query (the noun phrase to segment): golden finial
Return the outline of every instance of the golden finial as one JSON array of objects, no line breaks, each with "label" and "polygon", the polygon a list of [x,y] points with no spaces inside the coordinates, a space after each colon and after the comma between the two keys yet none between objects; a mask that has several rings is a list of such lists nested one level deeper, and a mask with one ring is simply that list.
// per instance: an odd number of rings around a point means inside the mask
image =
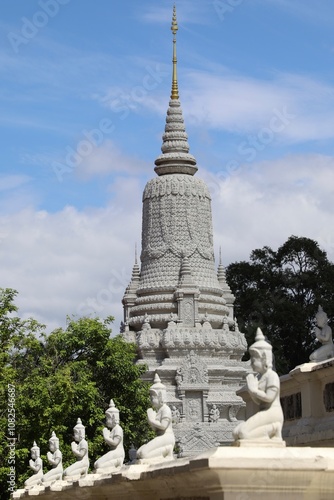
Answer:
[{"label": "golden finial", "polygon": [[173,34],[173,67],[172,86],[171,99],[179,99],[178,87],[177,74],[177,67],[176,46],[176,35],[178,28],[177,20],[176,15],[176,7],[174,3],[173,9],[173,13],[171,29]]},{"label": "golden finial", "polygon": [[178,29],[176,14],[176,7],[174,3],[173,9],[173,13],[172,24],[171,29],[173,33],[175,36]]}]

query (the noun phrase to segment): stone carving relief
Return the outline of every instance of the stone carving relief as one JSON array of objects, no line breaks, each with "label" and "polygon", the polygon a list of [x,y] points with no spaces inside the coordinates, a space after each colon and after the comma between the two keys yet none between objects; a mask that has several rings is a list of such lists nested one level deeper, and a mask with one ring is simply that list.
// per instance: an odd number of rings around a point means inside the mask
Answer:
[{"label": "stone carving relief", "polygon": [[187,325],[193,325],[194,323],[194,301],[193,297],[188,297],[183,300],[183,312],[182,319],[184,324]]},{"label": "stone carving relief", "polygon": [[244,405],[242,404],[233,404],[235,405],[230,405],[228,409],[228,418],[230,422],[235,422],[239,419],[237,419],[237,415],[240,409],[244,407]]},{"label": "stone carving relief", "polygon": [[160,331],[158,330],[154,330],[150,328],[146,328],[137,333],[137,343],[139,348],[142,349],[152,349],[157,348],[159,347],[160,339]]},{"label": "stone carving relief", "polygon": [[209,323],[204,321],[203,326],[200,325],[196,327],[196,330],[175,324],[169,324],[167,328],[163,331],[161,340],[162,346],[168,349],[179,348],[184,347],[189,349],[208,348],[224,348],[227,352],[232,351],[239,354],[243,354],[247,348],[247,344],[244,335],[238,330],[232,331],[228,329],[227,323],[225,323],[225,329],[212,329]]},{"label": "stone carving relief", "polygon": [[176,371],[175,380],[177,386],[179,387],[181,386],[183,381],[183,377],[182,368],[178,368]]},{"label": "stone carving relief", "polygon": [[136,343],[137,335],[136,337],[136,332],[128,330],[126,330],[123,332],[123,336],[126,341],[132,343]]},{"label": "stone carving relief", "polygon": [[203,421],[202,397],[202,393],[198,392],[194,393],[186,394],[186,421],[201,422]]},{"label": "stone carving relief", "polygon": [[213,404],[209,410],[209,422],[213,423],[217,423],[220,417],[220,411],[216,404]]},{"label": "stone carving relief", "polygon": [[174,405],[171,405],[170,408],[171,408],[172,422],[173,424],[177,424],[179,423],[181,418],[181,414],[179,408]]},{"label": "stone carving relief", "polygon": [[155,178],[148,182],[145,188],[143,198],[143,232],[144,236],[141,260],[161,258],[167,250],[171,250],[174,255],[182,257],[191,255],[197,250],[204,259],[213,260],[212,235],[212,228],[211,201],[209,192],[204,182],[197,178],[181,174],[175,174],[171,176],[163,176]]},{"label": "stone carving relief", "polygon": [[192,350],[186,357],[184,361],[180,367],[176,370],[175,381],[179,388],[188,387],[194,385],[207,385],[209,381],[208,378],[208,371],[206,363]]},{"label": "stone carving relief", "polygon": [[177,443],[179,451],[179,456],[182,457],[185,450],[190,453],[195,455],[200,452],[204,449],[210,449],[220,445],[219,438],[223,441],[227,439],[226,433],[220,432],[211,432],[205,429],[199,424],[195,424],[189,429],[190,430],[177,440]]}]

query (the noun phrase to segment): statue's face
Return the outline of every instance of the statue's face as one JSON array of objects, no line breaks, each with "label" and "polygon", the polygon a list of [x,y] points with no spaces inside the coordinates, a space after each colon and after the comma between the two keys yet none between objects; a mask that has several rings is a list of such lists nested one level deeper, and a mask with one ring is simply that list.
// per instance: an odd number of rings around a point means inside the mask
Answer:
[{"label": "statue's face", "polygon": [[31,457],[34,461],[35,460],[40,456],[40,454],[38,450],[32,450],[31,453]]},{"label": "statue's face", "polygon": [[160,408],[161,404],[160,399],[157,393],[153,392],[151,392],[150,397],[151,403],[154,409],[155,408]]},{"label": "statue's face", "polygon": [[107,414],[106,419],[106,423],[108,428],[114,428],[117,423],[117,422],[116,418],[114,414],[111,415]]},{"label": "statue's face", "polygon": [[265,369],[264,368],[262,359],[256,355],[252,354],[251,359],[251,364],[252,368],[255,373],[260,373],[260,374],[264,373]]},{"label": "statue's face", "polygon": [[322,328],[323,327],[326,325],[327,321],[327,315],[323,313],[321,313],[316,315],[316,321],[318,326]]},{"label": "statue's face", "polygon": [[56,442],[54,441],[50,441],[49,446],[51,452],[55,452],[57,448]]},{"label": "statue's face", "polygon": [[78,429],[74,429],[74,439],[76,442],[80,442],[84,437],[84,431]]}]

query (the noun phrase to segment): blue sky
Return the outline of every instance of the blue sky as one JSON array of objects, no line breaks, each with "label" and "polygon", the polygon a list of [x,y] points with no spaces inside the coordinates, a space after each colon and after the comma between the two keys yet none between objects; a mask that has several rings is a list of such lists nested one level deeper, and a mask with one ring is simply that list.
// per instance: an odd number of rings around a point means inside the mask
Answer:
[{"label": "blue sky", "polygon": [[[1,161],[0,166],[0,286],[16,288],[19,292],[18,303],[22,317],[32,315],[52,328],[65,325],[66,314],[116,315],[115,332],[121,319],[121,297],[130,277],[136,241],[140,247],[141,221],[141,195],[146,181],[153,177],[154,160],[159,154],[171,84],[172,37],[170,29],[173,2],[165,0],[126,0],[122,2],[102,0],[15,0],[1,5],[0,86]],[[277,248],[292,234],[315,238],[333,261],[334,137],[334,3],[329,0],[178,0],[178,71],[180,95],[192,154],[198,159],[199,175],[208,183],[212,196],[215,249],[221,245],[224,264],[247,258],[252,249],[268,245]]]}]

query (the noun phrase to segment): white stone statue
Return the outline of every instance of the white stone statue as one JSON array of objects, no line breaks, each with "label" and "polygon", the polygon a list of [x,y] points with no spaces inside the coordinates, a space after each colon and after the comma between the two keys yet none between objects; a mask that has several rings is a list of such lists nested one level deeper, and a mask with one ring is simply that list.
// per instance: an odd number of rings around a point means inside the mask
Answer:
[{"label": "white stone statue", "polygon": [[59,440],[53,431],[51,437],[49,440],[49,446],[50,450],[47,454],[48,461],[52,467],[52,469],[42,476],[43,486],[47,486],[51,484],[55,481],[62,479],[63,472],[62,457],[62,453],[59,448]]},{"label": "white stone statue", "polygon": [[41,484],[43,473],[43,462],[40,456],[40,449],[37,445],[35,440],[31,449],[31,458],[29,462],[29,467],[33,470],[34,474],[24,482],[25,489],[30,489],[36,486]]},{"label": "white stone statue", "polygon": [[166,403],[166,388],[164,384],[163,385],[157,373],[155,374],[154,383],[150,389],[150,397],[153,408],[148,408],[147,413],[148,421],[151,428],[155,430],[157,436],[150,441],[139,448],[137,452],[137,458],[141,462],[152,459],[155,461],[173,458],[173,450],[175,442],[175,438],[172,426],[172,417],[171,410]]},{"label": "white stone statue", "polygon": [[89,466],[88,448],[88,444],[85,438],[85,428],[82,423],[80,418],[78,418],[77,423],[73,430],[74,430],[74,440],[71,444],[72,452],[76,456],[77,460],[74,464],[70,465],[64,472],[64,480],[69,480],[73,481],[87,474]]},{"label": "white stone statue", "polygon": [[251,365],[254,372],[247,375],[246,380],[248,391],[252,400],[258,407],[258,411],[246,421],[241,423],[234,429],[233,434],[235,440],[248,440],[265,441],[272,440],[272,443],[283,443],[281,432],[283,424],[283,413],[280,402],[280,381],[276,372],[272,370],[272,347],[266,340],[260,328],[258,328],[256,334],[255,343],[250,346],[249,351],[251,359]]},{"label": "white stone statue", "polygon": [[334,357],[334,346],[332,338],[332,332],[331,328],[328,324],[328,319],[327,315],[323,310],[321,306],[319,306],[318,311],[316,315],[316,320],[315,335],[318,340],[322,343],[322,346],[315,350],[310,356],[310,361],[315,362],[325,361],[327,359]]},{"label": "white stone statue", "polygon": [[122,466],[124,461],[125,455],[123,444],[123,432],[122,428],[119,424],[119,411],[116,407],[112,399],[110,401],[109,407],[106,411],[106,426],[103,430],[103,436],[105,441],[112,449],[95,462],[94,466],[96,473],[108,473],[109,471]]}]

